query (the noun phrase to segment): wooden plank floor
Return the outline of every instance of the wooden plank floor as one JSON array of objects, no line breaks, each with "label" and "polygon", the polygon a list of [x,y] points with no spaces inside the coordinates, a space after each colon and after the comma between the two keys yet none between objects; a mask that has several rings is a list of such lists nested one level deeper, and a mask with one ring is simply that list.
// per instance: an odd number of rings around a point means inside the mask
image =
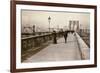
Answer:
[{"label": "wooden plank floor", "polygon": [[68,34],[68,39],[66,44],[63,37],[57,40],[58,43],[56,44],[51,44],[39,52],[32,56],[23,62],[38,62],[53,61],[60,61],[75,60],[81,60],[80,52],[78,46],[75,36],[72,34]]}]

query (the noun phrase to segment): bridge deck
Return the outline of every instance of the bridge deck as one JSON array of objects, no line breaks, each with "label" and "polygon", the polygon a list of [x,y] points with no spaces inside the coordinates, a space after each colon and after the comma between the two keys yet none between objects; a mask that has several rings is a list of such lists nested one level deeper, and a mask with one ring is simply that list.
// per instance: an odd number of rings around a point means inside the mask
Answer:
[{"label": "bridge deck", "polygon": [[35,62],[50,61],[59,61],[74,60],[81,60],[81,57],[77,42],[75,36],[72,34],[68,34],[68,39],[66,44],[63,37],[57,40],[57,44],[51,44],[39,52],[32,56],[23,62]]}]

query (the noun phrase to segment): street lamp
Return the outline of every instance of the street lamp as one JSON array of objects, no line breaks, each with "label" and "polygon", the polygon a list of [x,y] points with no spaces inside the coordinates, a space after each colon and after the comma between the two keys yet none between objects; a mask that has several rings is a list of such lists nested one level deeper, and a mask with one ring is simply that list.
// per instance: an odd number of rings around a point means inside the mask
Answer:
[{"label": "street lamp", "polygon": [[49,15],[48,19],[49,25],[49,33],[50,31],[50,25],[51,17]]},{"label": "street lamp", "polygon": [[75,28],[76,21],[73,21],[73,30],[74,32]]},{"label": "street lamp", "polygon": [[33,30],[33,35],[35,35],[35,25],[33,25],[33,29],[32,32]]}]

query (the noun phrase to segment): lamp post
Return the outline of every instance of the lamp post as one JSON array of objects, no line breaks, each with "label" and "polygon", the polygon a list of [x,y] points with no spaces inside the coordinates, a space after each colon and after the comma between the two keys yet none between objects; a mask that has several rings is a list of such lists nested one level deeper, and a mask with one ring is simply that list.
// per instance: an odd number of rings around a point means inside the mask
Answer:
[{"label": "lamp post", "polygon": [[71,27],[72,21],[70,19],[69,24],[69,29],[71,32]]},{"label": "lamp post", "polygon": [[33,35],[35,35],[35,25],[33,25],[33,29],[32,32],[33,30]]},{"label": "lamp post", "polygon": [[50,25],[51,17],[49,15],[48,19],[49,25],[49,33],[50,31]]},{"label": "lamp post", "polygon": [[73,21],[73,30],[74,32],[75,28],[76,21]]}]

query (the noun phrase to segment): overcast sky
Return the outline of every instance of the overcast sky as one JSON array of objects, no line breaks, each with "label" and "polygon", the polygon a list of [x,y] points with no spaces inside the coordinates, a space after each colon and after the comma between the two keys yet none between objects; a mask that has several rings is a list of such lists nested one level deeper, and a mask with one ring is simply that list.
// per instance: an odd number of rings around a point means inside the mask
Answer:
[{"label": "overcast sky", "polygon": [[22,27],[25,26],[27,27],[28,26],[36,25],[34,26],[41,28],[41,30],[44,30],[48,28],[49,26],[48,19],[49,15],[51,17],[51,21],[50,26],[52,28],[57,28],[59,25],[59,28],[64,28],[66,25],[67,27],[66,28],[68,27],[69,23],[69,20],[76,20],[77,21],[78,19],[79,23],[80,25],[81,23],[81,27],[79,28],[85,28],[85,27],[89,28],[90,22],[90,14],[88,13],[83,13],[69,12],[57,12],[43,11],[36,11],[26,10],[22,10]]}]

